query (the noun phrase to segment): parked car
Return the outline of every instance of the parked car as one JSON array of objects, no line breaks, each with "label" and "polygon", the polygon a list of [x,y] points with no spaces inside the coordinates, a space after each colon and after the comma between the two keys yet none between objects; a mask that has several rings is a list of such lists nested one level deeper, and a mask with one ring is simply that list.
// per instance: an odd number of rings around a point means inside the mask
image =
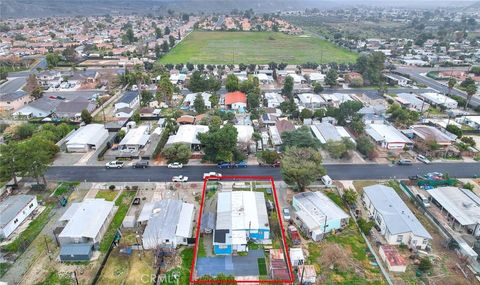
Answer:
[{"label": "parked car", "polygon": [[141,160],[137,162],[133,165],[133,168],[145,168],[149,167],[149,161],[145,160]]},{"label": "parked car", "polygon": [[260,161],[259,166],[264,167],[273,167],[275,168],[280,167],[280,163],[281,162],[277,161],[272,164],[266,164],[261,162]]},{"label": "parked car", "polygon": [[417,158],[417,160],[426,164],[432,163],[431,162],[429,159],[422,155],[418,155]]},{"label": "parked car", "polygon": [[172,182],[186,182],[188,181],[188,177],[186,176],[181,175],[179,176],[173,176],[172,178]]},{"label": "parked car", "polygon": [[422,194],[418,193],[416,196],[422,203],[424,207],[430,207],[430,201]]},{"label": "parked car", "polygon": [[107,169],[114,168],[123,168],[124,164],[124,162],[123,161],[119,161],[116,160],[106,163],[106,167]]},{"label": "parked car", "polygon": [[178,162],[174,162],[174,163],[167,164],[169,165],[166,167],[171,168],[183,168],[183,164]]},{"label": "parked car", "polygon": [[235,163],[235,167],[240,168],[246,168],[248,166],[246,162],[245,161],[242,161]]},{"label": "parked car", "polygon": [[296,226],[291,225],[289,226],[288,227],[288,233],[291,240],[294,246],[295,245],[299,245],[301,244],[301,240],[300,235],[295,227]]},{"label": "parked car", "polygon": [[401,159],[396,163],[399,165],[412,165],[412,161],[408,159]]},{"label": "parked car", "polygon": [[284,221],[289,222],[291,218],[289,209],[288,208],[284,208],[283,211],[283,215]]},{"label": "parked car", "polygon": [[203,178],[204,180],[207,177],[211,177],[210,179],[212,180],[221,178],[222,176],[222,174],[215,172],[207,172],[209,173],[204,173]]},{"label": "parked car", "polygon": [[230,163],[226,162],[221,162],[217,164],[217,167],[221,169],[230,168],[232,168],[234,165]]}]

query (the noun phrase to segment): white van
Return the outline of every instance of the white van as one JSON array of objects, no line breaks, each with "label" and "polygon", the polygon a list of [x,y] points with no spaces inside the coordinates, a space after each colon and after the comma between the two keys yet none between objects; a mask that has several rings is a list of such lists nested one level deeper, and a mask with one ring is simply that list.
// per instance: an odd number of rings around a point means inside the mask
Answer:
[{"label": "white van", "polygon": [[323,182],[325,186],[329,187],[332,186],[333,182],[333,180],[327,175],[325,175],[321,177],[321,181]]}]

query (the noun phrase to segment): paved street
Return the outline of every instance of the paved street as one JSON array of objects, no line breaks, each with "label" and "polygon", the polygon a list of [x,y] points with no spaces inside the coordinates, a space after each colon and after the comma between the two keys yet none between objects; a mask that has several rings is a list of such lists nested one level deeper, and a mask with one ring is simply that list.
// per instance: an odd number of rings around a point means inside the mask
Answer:
[{"label": "paved street", "polygon": [[[122,182],[137,182],[142,181],[163,182],[170,181],[173,175],[184,175],[189,177],[189,181],[201,181],[203,178],[203,173],[213,171],[222,173],[223,175],[262,176],[271,176],[276,180],[281,180],[280,169],[256,166],[251,166],[241,169],[219,169],[214,166],[188,166],[181,169],[172,169],[162,166],[155,166],[144,169],[135,169],[126,167],[122,169],[108,169],[98,166],[59,166],[50,168],[47,173],[47,179],[54,180],[98,182],[109,182],[113,181]],[[422,174],[435,171],[444,173],[448,173],[451,177],[468,178],[474,175],[480,175],[480,163],[451,162],[450,163],[415,164],[411,166],[404,166],[380,164],[355,165],[349,164],[333,164],[325,165],[327,172],[333,179],[348,180],[384,179],[397,178],[407,178],[411,175]]]},{"label": "paved street", "polygon": [[[397,67],[396,71],[408,75],[413,79],[420,83],[424,84],[440,92],[444,93],[448,93],[449,91],[447,83],[443,84],[431,78],[422,75],[419,73],[425,73],[429,71],[437,71],[437,68],[426,69],[410,67]],[[452,89],[450,93],[454,95],[466,98],[466,93],[457,89]],[[470,104],[475,107],[480,105],[480,96],[473,96]]]}]

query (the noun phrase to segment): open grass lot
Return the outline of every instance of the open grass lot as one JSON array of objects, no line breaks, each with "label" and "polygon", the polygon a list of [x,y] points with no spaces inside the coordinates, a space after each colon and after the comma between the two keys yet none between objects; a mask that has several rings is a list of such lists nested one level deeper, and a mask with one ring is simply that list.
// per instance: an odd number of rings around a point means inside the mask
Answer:
[{"label": "open grass lot", "polygon": [[104,199],[107,201],[114,201],[116,196],[117,196],[118,192],[119,191],[105,190],[99,190],[96,195],[95,198],[99,198]]},{"label": "open grass lot", "polygon": [[313,36],[292,36],[281,33],[267,32],[208,32],[194,31],[159,61],[164,64],[169,63],[175,64],[179,63],[228,64],[237,63],[252,64],[266,64],[273,61],[278,63],[283,62],[290,64],[300,64],[308,62],[325,63],[333,62],[342,63],[354,62],[357,56],[356,54],[336,46],[329,42]]}]

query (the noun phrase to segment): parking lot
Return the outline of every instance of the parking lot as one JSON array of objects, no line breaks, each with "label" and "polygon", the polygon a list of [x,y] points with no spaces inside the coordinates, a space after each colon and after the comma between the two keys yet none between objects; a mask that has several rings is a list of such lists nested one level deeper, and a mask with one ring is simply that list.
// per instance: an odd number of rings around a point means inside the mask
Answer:
[{"label": "parking lot", "polygon": [[265,258],[264,250],[250,250],[246,256],[220,256],[206,257],[198,258],[196,265],[197,273],[198,276],[208,275],[215,276],[219,274],[239,276],[259,276],[258,263],[258,258]]}]

